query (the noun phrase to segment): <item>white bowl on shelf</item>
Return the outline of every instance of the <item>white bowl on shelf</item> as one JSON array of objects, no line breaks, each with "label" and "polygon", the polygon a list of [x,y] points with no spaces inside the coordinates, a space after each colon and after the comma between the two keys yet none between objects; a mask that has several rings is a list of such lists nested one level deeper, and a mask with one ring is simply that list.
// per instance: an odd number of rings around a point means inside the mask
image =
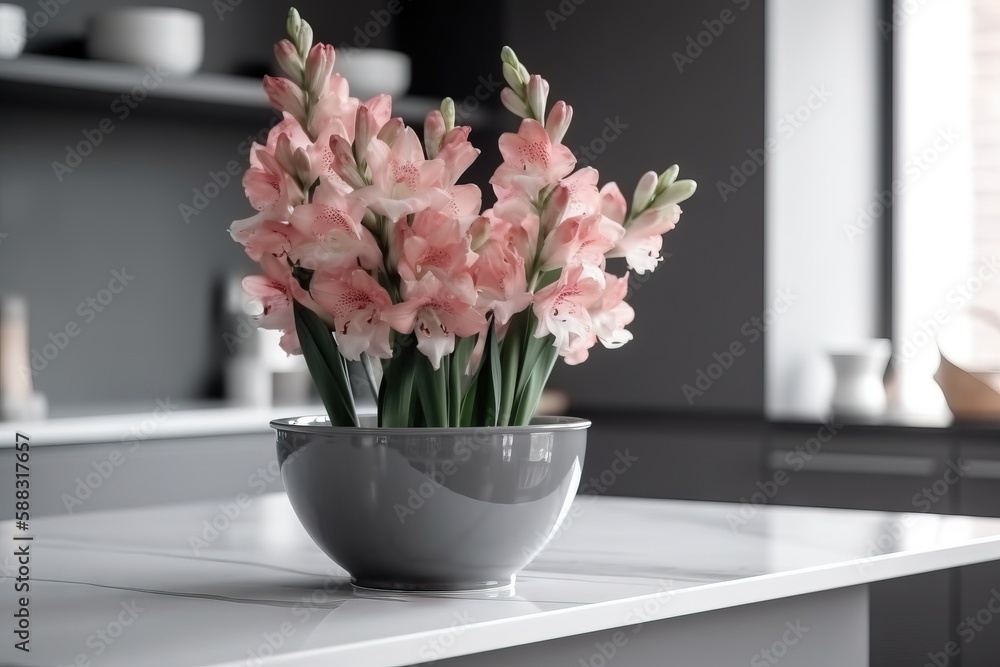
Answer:
[{"label": "white bowl on shelf", "polygon": [[204,21],[201,14],[183,9],[164,7],[120,7],[103,11],[91,17],[87,26],[86,43],[88,55],[92,58],[148,67],[160,67],[169,75],[184,75],[194,73],[201,66],[204,52]]},{"label": "white bowl on shelf", "polygon": [[20,6],[11,4],[0,4],[0,58],[9,59],[18,57],[22,52],[26,41],[27,23],[26,11]]},{"label": "white bowl on shelf", "polygon": [[342,48],[337,51],[335,71],[348,80],[351,95],[362,100],[384,93],[395,97],[403,95],[408,91],[411,81],[411,60],[406,54],[391,50],[367,48],[368,49]]}]

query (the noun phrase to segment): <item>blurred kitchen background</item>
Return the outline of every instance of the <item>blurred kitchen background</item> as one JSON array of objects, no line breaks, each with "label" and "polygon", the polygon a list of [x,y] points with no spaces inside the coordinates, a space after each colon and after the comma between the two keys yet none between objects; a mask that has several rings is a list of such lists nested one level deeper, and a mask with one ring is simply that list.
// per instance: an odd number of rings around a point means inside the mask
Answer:
[{"label": "blurred kitchen background", "polygon": [[[500,133],[517,129],[516,119],[500,107],[500,47],[507,44],[576,111],[566,145],[629,195],[640,174],[676,163],[701,187],[664,243],[665,259],[655,274],[632,279],[635,340],[618,351],[597,350],[584,366],[556,368],[551,405],[594,420],[584,477],[598,475],[625,449],[642,463],[594,490],[619,495],[1000,516],[1000,15],[997,0],[675,0],[655,4],[636,0],[494,0],[465,4],[433,0],[297,0],[320,41],[369,51],[342,58],[356,96],[398,87],[395,110],[414,126],[448,94],[483,154],[469,174],[487,194]],[[190,75],[102,61],[158,42],[168,30],[186,30],[172,17],[145,37],[115,22],[116,0],[20,0],[27,39],[21,56],[7,29],[18,17],[0,8],[0,150],[0,293],[24,297],[4,302],[4,390],[25,386],[11,370],[11,342],[26,324],[34,392],[46,399],[48,420],[7,424],[0,448],[12,446],[15,427],[33,436],[37,511],[56,514],[162,502],[234,497],[275,459],[266,419],[314,402],[298,367],[252,330],[234,281],[255,269],[226,231],[231,221],[251,215],[240,181],[250,147],[273,123],[258,77],[275,69],[270,46],[283,36],[286,5],[245,0],[172,1],[196,14],[205,49]],[[982,607],[1000,578],[1000,566],[985,565],[880,584],[873,589],[873,664],[916,664],[955,635],[959,618]],[[1000,651],[999,626],[981,634],[960,656],[964,666],[993,664]],[[10,449],[0,449],[0,479],[12,479]],[[266,488],[280,491],[280,479],[270,472]],[[181,70],[189,48],[172,54]]]}]

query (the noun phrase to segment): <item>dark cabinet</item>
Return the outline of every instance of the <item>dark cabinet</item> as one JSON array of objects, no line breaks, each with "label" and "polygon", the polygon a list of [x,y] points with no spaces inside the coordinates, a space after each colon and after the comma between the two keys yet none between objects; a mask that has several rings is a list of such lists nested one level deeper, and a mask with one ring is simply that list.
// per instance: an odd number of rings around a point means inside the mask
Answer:
[{"label": "dark cabinet", "polygon": [[[973,667],[979,665],[995,665],[1000,663],[1000,563],[994,562],[962,568],[960,572],[960,604],[957,625],[963,660],[962,667]],[[983,438],[963,437],[960,442],[960,453],[966,472],[962,483],[958,512],[965,515],[982,516],[1000,516],[1000,437]]]}]

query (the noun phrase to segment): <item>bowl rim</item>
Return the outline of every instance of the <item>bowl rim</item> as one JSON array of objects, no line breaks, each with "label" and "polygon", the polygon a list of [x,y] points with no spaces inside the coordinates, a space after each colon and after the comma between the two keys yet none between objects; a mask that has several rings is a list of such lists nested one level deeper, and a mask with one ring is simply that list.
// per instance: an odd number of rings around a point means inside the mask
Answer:
[{"label": "bowl rim", "polygon": [[[555,431],[579,431],[588,429],[592,424],[591,420],[565,416],[536,416],[529,425],[485,427],[392,427],[362,426],[330,426],[327,415],[306,415],[302,416],[270,420],[270,426],[277,431],[281,431],[312,434],[343,435],[398,436],[427,435],[438,436],[481,433],[496,434],[524,434]],[[318,423],[294,423],[301,420],[311,420]],[[369,421],[375,416],[367,415]]]}]

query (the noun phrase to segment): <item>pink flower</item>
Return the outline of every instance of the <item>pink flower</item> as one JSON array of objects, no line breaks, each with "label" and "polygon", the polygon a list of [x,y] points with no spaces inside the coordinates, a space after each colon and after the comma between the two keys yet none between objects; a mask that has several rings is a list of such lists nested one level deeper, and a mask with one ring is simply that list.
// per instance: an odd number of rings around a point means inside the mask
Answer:
[{"label": "pink flower", "polygon": [[583,263],[602,268],[605,266],[605,254],[614,248],[616,243],[624,233],[624,229],[617,223],[598,214],[580,215],[563,221],[545,238],[540,257],[542,272],[560,268],[572,263]]},{"label": "pink flower", "polygon": [[279,343],[282,349],[288,354],[301,354],[301,349],[295,329],[291,289],[289,284],[268,276],[255,275],[244,278],[243,287],[247,294],[261,303],[262,311],[255,319],[259,328],[284,331]]},{"label": "pink flower", "polygon": [[364,204],[351,197],[346,197],[333,186],[323,182],[315,191],[312,203],[301,205],[295,208],[290,218],[290,226],[301,236],[293,241],[293,256],[308,268],[334,267],[342,269],[360,267],[370,271],[378,268],[382,262],[382,255],[376,239],[362,223],[365,212]]},{"label": "pink flower", "polygon": [[356,269],[345,274],[338,275],[328,271],[317,272],[313,278],[310,291],[317,304],[333,317],[337,344],[342,355],[349,360],[359,360],[364,352],[380,358],[390,358],[392,354],[389,342],[390,327],[382,318],[382,312],[391,306],[391,299],[388,293],[369,273],[361,269]]},{"label": "pink flower", "polygon": [[[349,96],[349,88],[347,80],[335,72],[328,80],[324,91],[317,101],[311,115],[311,130],[314,136],[330,136],[334,134],[338,134],[346,138],[349,143],[354,141],[355,124],[357,109],[360,103],[358,99]],[[338,126],[342,131],[331,131],[330,126]]]},{"label": "pink flower", "polygon": [[608,257],[625,257],[628,267],[640,274],[655,270],[657,263],[663,259],[659,255],[663,242],[662,235],[674,228],[681,214],[680,208],[674,203],[666,207],[648,209],[642,213],[627,226],[624,236],[618,240],[613,250],[608,253]]},{"label": "pink flower", "polygon": [[390,148],[386,143],[376,138],[371,140],[366,158],[371,172],[372,185],[358,189],[353,193],[375,212],[394,220],[427,208],[439,208],[448,204],[449,198],[443,189],[443,178],[445,163],[441,160],[425,160],[418,138],[411,128],[406,128]]},{"label": "pink flower", "polygon": [[418,348],[430,361],[434,369],[440,368],[441,359],[454,351],[456,336],[465,337],[476,335],[486,330],[487,319],[474,308],[476,293],[471,276],[467,273],[456,276],[447,284],[431,273],[427,273],[417,282],[405,283],[405,300],[384,310],[383,318],[394,329],[404,334],[415,333]]},{"label": "pink flower", "polygon": [[449,276],[465,272],[469,264],[469,241],[461,231],[458,220],[437,212],[426,210],[416,214],[412,226],[402,223],[397,226],[397,242],[402,251],[397,271],[405,281],[417,281],[428,272],[434,272],[443,280],[447,281]]},{"label": "pink flower", "polygon": [[528,307],[532,303],[533,295],[528,291],[525,271],[524,258],[516,250],[511,242],[502,238],[490,240],[479,252],[473,271],[478,294],[477,309],[484,314],[492,311],[498,324],[502,326],[506,325],[512,316]]},{"label": "pink flower", "polygon": [[536,293],[533,309],[539,323],[533,336],[540,338],[550,334],[555,337],[555,344],[562,354],[569,350],[574,339],[589,336],[592,332],[592,321],[589,310],[599,304],[604,286],[597,276],[582,265],[576,264],[563,270],[558,280]]},{"label": "pink flower", "polygon": [[265,147],[255,144],[251,154],[251,167],[244,173],[243,182],[246,196],[255,209],[264,213],[272,219],[286,220],[291,211],[292,207],[302,202],[304,196],[295,178],[288,174],[270,151]]},{"label": "pink flower", "polygon": [[605,279],[606,287],[597,306],[591,310],[593,332],[605,347],[611,349],[617,348],[632,340],[633,335],[624,328],[634,320],[634,309],[623,301],[628,291],[629,278],[627,273],[625,277],[619,277],[605,273]]},{"label": "pink flower", "polygon": [[553,144],[543,126],[535,120],[528,118],[523,120],[517,134],[504,133],[498,143],[505,162],[496,171],[490,182],[502,188],[513,189],[531,198],[535,198],[543,187],[565,177],[571,173],[575,165],[576,161],[570,149],[560,144]]}]

